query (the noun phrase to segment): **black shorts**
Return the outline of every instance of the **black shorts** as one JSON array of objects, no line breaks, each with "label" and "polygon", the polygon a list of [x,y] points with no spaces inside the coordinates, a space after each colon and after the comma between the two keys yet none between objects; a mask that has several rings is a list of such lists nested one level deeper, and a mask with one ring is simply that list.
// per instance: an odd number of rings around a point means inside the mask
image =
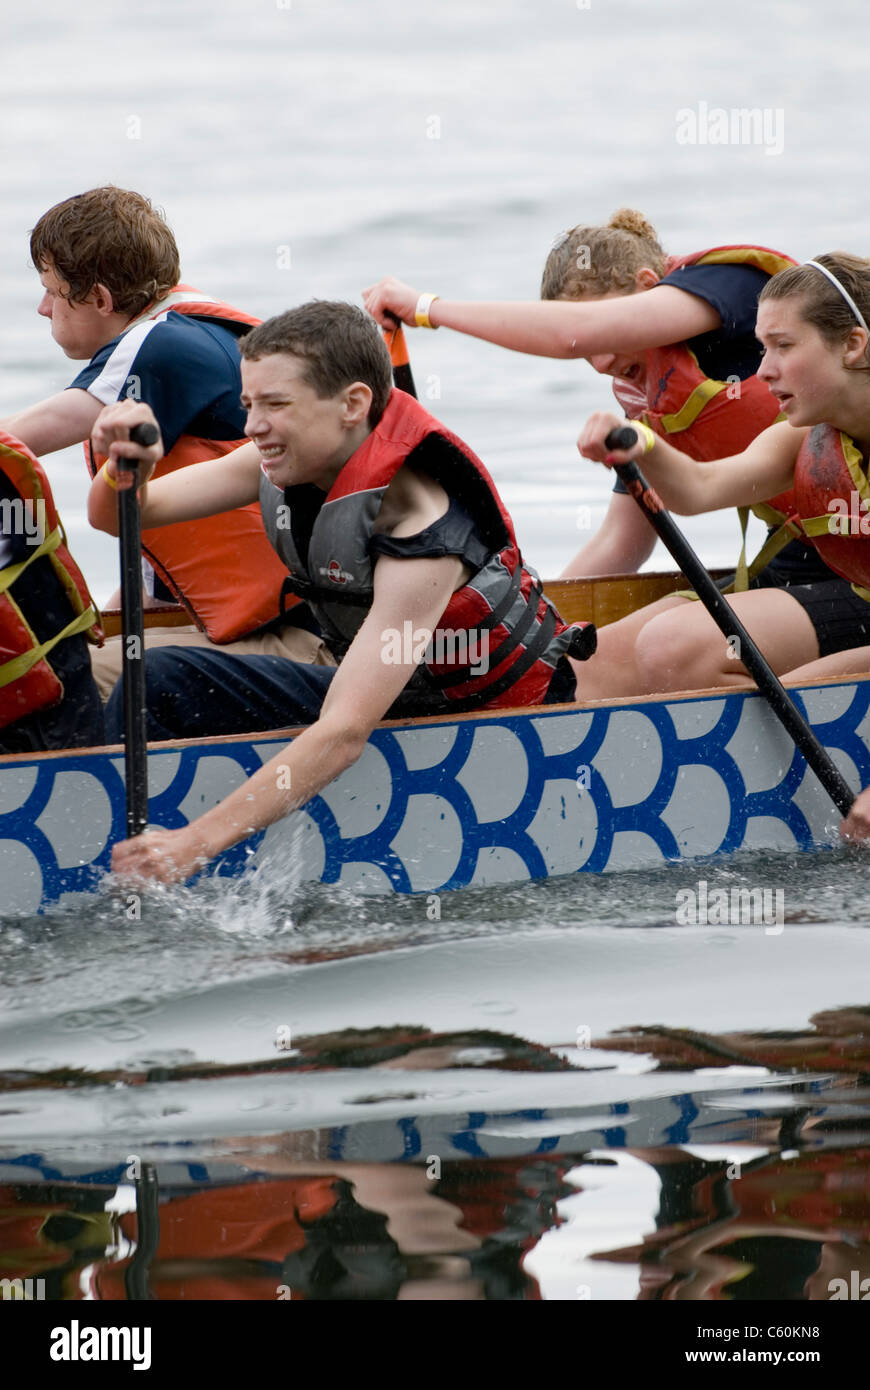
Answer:
[{"label": "black shorts", "polygon": [[772,566],[768,566],[750,583],[750,588],[785,588],[807,613],[815,631],[821,657],[870,644],[870,603],[859,597],[846,580],[834,575],[829,579],[807,584],[792,584]]}]

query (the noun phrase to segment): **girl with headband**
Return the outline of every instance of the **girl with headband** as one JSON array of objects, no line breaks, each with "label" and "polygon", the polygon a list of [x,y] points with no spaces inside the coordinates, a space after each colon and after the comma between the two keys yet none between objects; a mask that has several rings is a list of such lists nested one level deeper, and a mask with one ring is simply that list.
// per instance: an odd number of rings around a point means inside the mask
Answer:
[{"label": "girl with headband", "polygon": [[[829,574],[825,580],[786,587],[765,586],[731,597],[732,605],[777,674],[789,673],[821,658],[870,646],[870,482],[866,471],[870,452],[870,261],[838,251],[786,270],[771,279],[760,296],[757,333],[765,351],[757,375],[767,384],[786,420],[765,430],[741,454],[700,464],[663,441],[642,423],[634,422],[640,439],[631,450],[609,452],[604,441],[610,430],[626,422],[608,413],[593,414],[580,436],[577,446],[584,457],[607,463],[643,457],[643,471],[667,507],[687,515],[733,506],[771,503],[788,517],[786,533],[799,536],[813,547]],[[706,611],[698,605],[651,615],[635,639],[634,663],[639,685],[631,692],[615,689],[610,694],[643,693],[752,684],[735,650],[724,641]],[[839,670],[854,670],[861,653],[840,658]]]}]

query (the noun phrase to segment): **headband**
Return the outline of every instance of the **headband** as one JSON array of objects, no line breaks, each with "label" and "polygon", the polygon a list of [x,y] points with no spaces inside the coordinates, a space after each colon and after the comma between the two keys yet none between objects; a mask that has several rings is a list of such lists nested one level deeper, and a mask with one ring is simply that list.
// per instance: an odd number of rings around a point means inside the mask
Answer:
[{"label": "headband", "polygon": [[859,324],[870,337],[870,330],[855,301],[831,271],[827,268],[814,260],[809,260],[805,265],[812,266],[821,272],[837,290],[848,305]]}]

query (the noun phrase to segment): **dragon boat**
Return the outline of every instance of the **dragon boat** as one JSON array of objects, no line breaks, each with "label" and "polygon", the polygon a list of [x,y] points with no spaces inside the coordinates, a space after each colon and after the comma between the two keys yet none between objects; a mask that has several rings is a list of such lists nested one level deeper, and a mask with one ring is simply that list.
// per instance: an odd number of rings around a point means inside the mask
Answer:
[{"label": "dragon boat", "polygon": [[[761,697],[753,690],[715,690],[383,722],[374,729],[361,759],[302,808],[216,859],[207,872],[234,877],[276,855],[293,864],[299,882],[317,880],[366,894],[429,893],[583,872],[609,872],[749,850],[809,850],[835,840],[840,815]],[[3,917],[41,912],[96,892],[109,867],[111,846],[125,835],[124,753],[116,746],[95,749],[0,756],[0,899]],[[174,829],[212,807],[267,761],[295,732],[287,730],[154,744],[148,750],[149,823]],[[793,688],[794,698],[854,790],[870,783],[870,675],[832,678]],[[605,624],[685,584],[678,573],[549,582],[545,587],[565,617]]]}]

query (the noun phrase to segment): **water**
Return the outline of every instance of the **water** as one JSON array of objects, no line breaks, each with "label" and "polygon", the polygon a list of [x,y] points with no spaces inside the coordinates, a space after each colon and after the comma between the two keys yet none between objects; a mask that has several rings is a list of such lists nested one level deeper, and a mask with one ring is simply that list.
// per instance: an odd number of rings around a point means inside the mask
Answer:
[{"label": "water", "polygon": [[[868,1272],[866,927],[870,865],[859,851],[833,850],[812,857],[752,856],[721,864],[446,895],[434,922],[422,898],[365,900],[284,880],[202,884],[145,899],[141,920],[122,921],[110,888],[91,904],[38,920],[6,921],[0,934],[0,1275],[44,1275],[50,1298],[125,1297],[144,1276],[161,1298],[828,1299],[832,1279]],[[680,2],[651,7],[635,0],[488,5],[210,1],[127,10],[102,0],[79,12],[55,0],[3,18],[6,65],[0,145],[5,197],[0,208],[0,415],[62,389],[73,373],[35,314],[37,278],[27,264],[27,231],[46,206],[105,180],[139,188],[168,210],[188,280],[264,316],[312,296],[357,298],[362,287],[387,271],[454,297],[532,298],[554,234],[627,203],[644,209],[671,250],[753,239],[803,257],[838,246],[865,251],[864,128],[853,103],[867,63],[861,11],[844,0],[817,6],[737,2],[717,16]],[[427,404],[483,456],[512,510],[528,560],[553,575],[585,538],[574,520],[585,503],[598,524],[610,492],[604,471],[579,461],[572,442],[588,413],[610,405],[608,384],[584,365],[527,358],[445,332],[410,334],[413,365]],[[785,927],[676,925],[676,893],[705,876],[711,887],[762,885],[785,892]],[[785,147],[678,145],[675,112],[698,105],[781,109]],[[72,547],[99,599],[116,587],[115,544],[86,528],[82,460],[69,449],[48,462]],[[723,514],[688,521],[686,531],[710,565],[730,563],[738,543],[733,517]],[[145,1276],[134,1263],[156,1182],[161,1245]],[[43,1212],[22,1236],[20,1207]]]}]

